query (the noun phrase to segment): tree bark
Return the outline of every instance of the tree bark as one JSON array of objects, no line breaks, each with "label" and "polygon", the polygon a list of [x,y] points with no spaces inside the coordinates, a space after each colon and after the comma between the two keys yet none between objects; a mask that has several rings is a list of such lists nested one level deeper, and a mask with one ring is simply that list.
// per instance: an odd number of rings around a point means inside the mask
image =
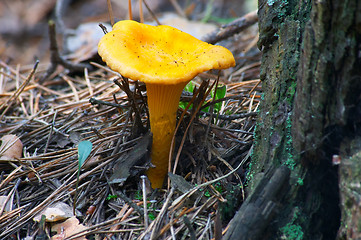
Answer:
[{"label": "tree bark", "polygon": [[[255,142],[248,178],[251,186],[256,186],[257,179],[264,179],[264,171],[286,165],[291,171],[287,193],[282,199],[282,209],[275,214],[263,233],[269,239],[329,239],[342,238],[356,236],[361,232],[361,219],[355,223],[360,211],[360,200],[354,192],[361,194],[361,176],[357,174],[361,168],[361,124],[361,2],[357,1],[320,0],[316,1],[274,0],[259,0],[259,27],[260,35],[258,45],[263,51],[261,74],[264,94],[259,112],[259,119],[256,127]],[[347,161],[341,161],[340,176],[338,172],[338,166],[332,165],[332,157],[335,153],[343,159],[353,157],[352,165]],[[250,235],[247,239],[260,239]],[[351,181],[355,184],[350,184],[351,177],[359,179]],[[340,228],[342,206],[342,224]],[[341,191],[341,201],[339,196]]]},{"label": "tree bark", "polygon": [[281,166],[275,170],[271,169],[257,186],[257,187],[252,194],[242,205],[240,209],[236,214],[233,221],[224,238],[224,240],[233,240],[231,239],[246,240],[250,238],[248,237],[252,235],[252,239],[265,239],[264,232],[268,225],[272,222],[273,216],[279,212],[282,206],[283,198],[289,186],[288,184],[290,172],[289,168],[285,166]]}]

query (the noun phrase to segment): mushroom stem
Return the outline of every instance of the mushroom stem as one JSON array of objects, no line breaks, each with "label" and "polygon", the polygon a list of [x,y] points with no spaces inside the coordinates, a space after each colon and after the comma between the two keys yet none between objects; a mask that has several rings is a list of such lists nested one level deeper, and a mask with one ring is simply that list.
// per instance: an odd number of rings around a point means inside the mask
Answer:
[{"label": "mushroom stem", "polygon": [[152,185],[152,188],[161,188],[168,171],[168,164],[169,152],[171,147],[171,143],[176,124],[176,116],[180,98],[183,89],[188,82],[171,85],[151,84],[146,82],[148,103],[149,110],[151,131],[153,135],[152,151],[151,156],[151,162],[156,167],[148,169],[147,175]]}]

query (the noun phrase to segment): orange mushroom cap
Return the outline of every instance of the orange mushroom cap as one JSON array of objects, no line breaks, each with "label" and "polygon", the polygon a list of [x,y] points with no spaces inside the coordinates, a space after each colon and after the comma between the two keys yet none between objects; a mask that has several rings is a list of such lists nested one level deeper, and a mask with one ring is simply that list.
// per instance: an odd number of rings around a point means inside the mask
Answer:
[{"label": "orange mushroom cap", "polygon": [[212,69],[225,69],[235,65],[235,61],[231,52],[224,47],[212,45],[197,39],[190,35],[172,27],[163,25],[159,26],[154,26],[143,24],[130,20],[125,20],[117,23],[113,26],[113,30],[105,35],[98,44],[98,53],[111,69],[115,70],[125,77],[135,80],[139,80],[146,83],[151,130],[153,137],[151,160],[155,168],[151,168],[146,172],[153,188],[161,188],[168,170],[168,159],[176,122],[176,115],[180,96],[185,85],[199,73]]},{"label": "orange mushroom cap", "polygon": [[226,48],[209,44],[177,29],[166,25],[154,26],[143,24],[130,20],[118,21],[113,27],[113,30],[105,35],[98,44],[98,50],[99,54],[111,69],[115,70],[125,77],[135,80],[139,80],[146,83],[152,83],[175,84],[188,81],[194,78],[199,73],[212,69],[225,69],[235,65],[235,61],[231,52]]}]

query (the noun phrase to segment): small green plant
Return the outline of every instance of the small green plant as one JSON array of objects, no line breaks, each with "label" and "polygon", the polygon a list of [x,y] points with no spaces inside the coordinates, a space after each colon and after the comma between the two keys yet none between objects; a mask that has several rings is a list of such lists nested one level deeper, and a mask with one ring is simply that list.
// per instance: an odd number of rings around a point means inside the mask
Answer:
[{"label": "small green plant", "polygon": [[137,190],[135,193],[134,197],[137,201],[138,200],[142,201],[143,199],[142,191],[141,190]]},{"label": "small green plant", "polygon": [[224,190],[220,182],[216,182],[218,183],[214,184],[214,186],[216,190],[217,191],[221,194],[222,194]]},{"label": "small green plant", "polygon": [[78,145],[78,164],[77,181],[76,186],[78,186],[80,172],[81,168],[85,161],[88,157],[92,149],[92,143],[89,141],[81,141]]},{"label": "small green plant", "polygon": [[[193,93],[195,87],[193,83],[191,82],[189,82],[184,89],[184,91],[188,92]],[[179,103],[179,107],[183,109],[185,109],[188,103],[186,102],[184,102],[180,101]],[[192,108],[192,105],[189,107]]]},{"label": "small green plant", "polygon": [[295,208],[293,215],[292,220],[284,226],[285,227],[280,228],[281,234],[282,232],[281,239],[290,240],[302,240],[303,238],[304,232],[303,234],[302,228],[298,223],[297,225],[297,221],[300,215],[300,212],[298,208]]},{"label": "small green plant", "polygon": [[204,193],[204,196],[208,198],[209,197],[211,196],[209,191],[207,189]]},{"label": "small green plant", "polygon": [[106,199],[106,200],[110,201],[108,200],[116,199],[119,197],[116,195],[109,194]]},{"label": "small green plant", "polygon": [[149,201],[151,202],[147,203],[147,209],[149,209],[148,214],[149,219],[153,221],[156,217],[156,207],[154,203],[157,201]]},{"label": "small green plant", "polygon": [[281,230],[282,234],[281,239],[290,240],[302,240],[303,238],[303,232],[301,226],[296,224],[288,223],[287,225],[281,228]]},{"label": "small green plant", "polygon": [[[226,94],[226,90],[227,90],[225,85],[221,86],[218,86],[216,91],[214,90],[211,91],[211,95],[212,99],[216,100],[224,98]],[[191,93],[193,92],[195,87],[193,83],[191,82],[189,82],[184,89],[186,91]],[[217,113],[221,110],[222,104],[221,102],[214,104],[214,111]],[[180,108],[185,109],[188,103],[180,101],[179,106]],[[205,107],[207,108],[202,109],[203,112],[209,112],[210,107]],[[192,104],[190,107],[191,110],[192,106]]]},{"label": "small green plant", "polygon": [[[222,85],[224,86],[218,86],[217,90],[216,91],[212,91],[211,95],[212,95],[213,98],[215,94],[215,100],[221,99],[225,97],[226,93],[226,85]],[[219,112],[221,109],[222,105],[221,101],[220,103],[216,103],[214,106],[214,110],[217,112]]]},{"label": "small green plant", "polygon": [[153,212],[149,212],[148,215],[149,219],[153,221],[156,217],[154,213]]},{"label": "small green plant", "polygon": [[73,204],[73,213],[75,216],[75,210],[77,198],[78,188],[80,172],[81,168],[86,160],[90,154],[92,149],[92,143],[89,141],[81,141],[78,145],[78,167],[77,176],[76,187],[75,198]]},{"label": "small green plant", "polygon": [[301,186],[303,186],[304,182],[303,183],[303,178],[298,178],[297,180],[297,184]]}]

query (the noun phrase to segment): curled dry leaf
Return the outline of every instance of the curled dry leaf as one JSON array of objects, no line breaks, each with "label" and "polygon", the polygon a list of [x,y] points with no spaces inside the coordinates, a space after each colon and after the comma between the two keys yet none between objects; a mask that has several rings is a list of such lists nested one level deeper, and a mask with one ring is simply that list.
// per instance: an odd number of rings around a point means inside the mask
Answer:
[{"label": "curled dry leaf", "polygon": [[[78,233],[82,231],[87,229],[87,227],[79,223],[78,219],[76,217],[72,217],[63,222],[53,225],[52,230],[53,232],[57,232],[57,234],[51,238],[53,240],[64,239],[70,236]],[[81,237],[74,238],[77,240],[86,240],[86,238],[85,236],[81,236]]]},{"label": "curled dry leaf", "polygon": [[[41,218],[42,214],[46,216],[46,222],[55,222],[64,220],[74,216],[72,207],[71,207],[65,203],[61,202],[56,202],[58,203],[53,204],[46,208],[41,212],[34,217],[33,220],[39,222]],[[81,214],[77,212],[76,212],[76,214]]]},{"label": "curled dry leaf", "polygon": [[3,159],[12,159],[21,158],[22,156],[23,145],[21,141],[16,135],[10,135],[4,135],[0,140],[0,158]]}]

